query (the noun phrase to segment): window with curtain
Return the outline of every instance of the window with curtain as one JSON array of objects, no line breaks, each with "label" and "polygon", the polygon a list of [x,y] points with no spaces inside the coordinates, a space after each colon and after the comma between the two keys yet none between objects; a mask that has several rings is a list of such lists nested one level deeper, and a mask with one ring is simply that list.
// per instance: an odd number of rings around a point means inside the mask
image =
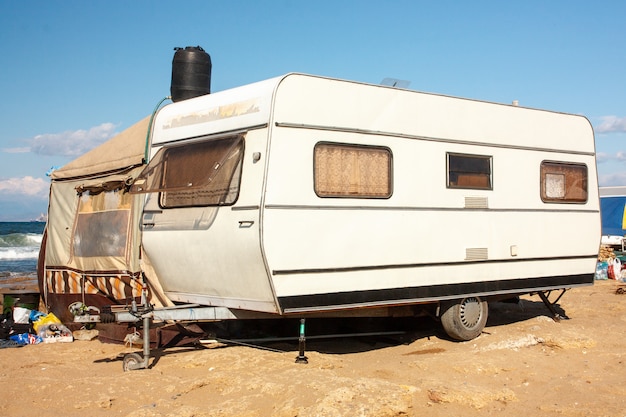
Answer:
[{"label": "window with curtain", "polygon": [[447,153],[447,188],[483,189],[492,190],[492,156],[472,155]]},{"label": "window with curtain", "polygon": [[371,146],[339,144],[333,143],[318,143],[314,150],[314,188],[317,195],[321,197],[381,198],[389,198],[392,193],[392,158],[391,151],[387,148]]},{"label": "window with curtain", "polygon": [[541,181],[541,198],[544,202],[583,203],[587,201],[588,174],[586,165],[573,163],[549,161],[543,161],[540,169]]}]

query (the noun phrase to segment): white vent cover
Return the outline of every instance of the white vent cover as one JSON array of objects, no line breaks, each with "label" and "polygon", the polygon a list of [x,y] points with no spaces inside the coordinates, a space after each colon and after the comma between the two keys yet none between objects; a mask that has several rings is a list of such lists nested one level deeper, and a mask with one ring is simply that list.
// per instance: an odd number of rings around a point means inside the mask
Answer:
[{"label": "white vent cover", "polygon": [[484,260],[488,259],[488,249],[486,248],[466,248],[466,256],[465,260],[471,261],[478,260]]},{"label": "white vent cover", "polygon": [[465,208],[474,209],[484,209],[488,208],[488,201],[487,197],[476,197],[466,196],[465,199]]}]

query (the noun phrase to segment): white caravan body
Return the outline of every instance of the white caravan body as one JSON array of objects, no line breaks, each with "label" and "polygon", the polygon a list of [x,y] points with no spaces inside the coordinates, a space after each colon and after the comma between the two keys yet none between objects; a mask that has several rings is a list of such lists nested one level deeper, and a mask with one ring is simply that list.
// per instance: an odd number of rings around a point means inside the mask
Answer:
[{"label": "white caravan body", "polygon": [[473,296],[488,297],[592,285],[601,233],[593,130],[586,117],[300,74],[288,75],[167,105],[156,114],[152,128],[150,164],[133,187],[134,192],[146,193],[142,234],[143,254],[150,262],[166,295],[174,301],[281,315],[306,314],[361,308],[400,306],[435,302]]}]

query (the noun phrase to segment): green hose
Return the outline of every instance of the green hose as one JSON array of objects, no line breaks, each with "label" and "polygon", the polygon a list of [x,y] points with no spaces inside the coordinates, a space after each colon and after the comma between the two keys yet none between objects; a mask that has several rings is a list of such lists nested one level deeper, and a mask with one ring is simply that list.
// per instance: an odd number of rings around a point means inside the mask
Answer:
[{"label": "green hose", "polygon": [[154,109],[151,116],[148,127],[146,138],[145,150],[144,155],[144,163],[148,165],[149,159],[149,154],[150,138],[152,129],[153,119],[161,105],[165,100],[171,99],[171,96],[167,96],[162,99],[159,102]]}]

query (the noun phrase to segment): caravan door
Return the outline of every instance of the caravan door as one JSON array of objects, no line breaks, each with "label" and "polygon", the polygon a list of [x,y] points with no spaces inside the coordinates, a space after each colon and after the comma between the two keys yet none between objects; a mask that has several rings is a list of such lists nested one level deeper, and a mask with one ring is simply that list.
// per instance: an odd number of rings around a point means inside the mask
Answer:
[{"label": "caravan door", "polygon": [[263,169],[258,157],[265,148],[266,130],[260,129],[237,134],[213,135],[176,142],[160,147],[150,163],[133,186],[133,192],[147,193],[143,217],[143,254],[150,261],[167,296],[173,301],[277,313],[277,309],[261,251],[259,222]]}]

